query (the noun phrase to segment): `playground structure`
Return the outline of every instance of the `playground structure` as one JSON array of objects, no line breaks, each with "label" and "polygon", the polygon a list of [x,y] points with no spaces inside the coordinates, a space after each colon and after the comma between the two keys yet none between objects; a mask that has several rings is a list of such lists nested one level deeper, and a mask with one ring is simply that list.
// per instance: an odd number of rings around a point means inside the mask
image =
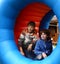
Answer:
[{"label": "playground structure", "polygon": [[[1,11],[0,16],[0,60],[2,64],[28,64],[30,61],[30,64],[60,64],[60,60],[59,62],[60,56],[59,58],[60,52],[59,53],[60,45],[60,34],[59,35],[58,40],[57,44],[58,42],[57,46],[50,56],[45,59],[41,61],[34,61],[30,59],[26,58],[20,54],[20,53],[17,48],[16,43],[15,45],[14,34],[15,22],[18,15],[21,11],[21,10],[27,6],[28,5],[35,2],[36,4],[36,2],[45,4],[51,8],[48,8],[48,11],[44,14],[46,15],[43,15],[41,19],[42,19],[40,23],[40,29],[46,28],[47,29],[48,29],[50,21],[53,15],[56,14],[56,15],[58,19],[59,27],[58,28],[60,33],[60,10],[59,5],[60,7],[60,0],[56,1],[56,0],[51,1],[53,0],[16,0],[18,1],[14,0],[0,0],[0,13]],[[38,23],[40,21],[39,19]],[[16,36],[16,31],[15,34]],[[47,18],[48,16],[48,20]],[[25,22],[24,20],[23,22]],[[15,30],[17,30],[16,28]]]}]

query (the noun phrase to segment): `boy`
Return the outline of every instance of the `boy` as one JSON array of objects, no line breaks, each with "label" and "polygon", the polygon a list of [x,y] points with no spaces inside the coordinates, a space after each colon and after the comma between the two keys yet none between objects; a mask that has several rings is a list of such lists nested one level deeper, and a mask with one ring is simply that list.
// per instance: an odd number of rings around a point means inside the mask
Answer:
[{"label": "boy", "polygon": [[34,52],[36,55],[36,59],[40,60],[44,58],[45,58],[51,54],[52,50],[52,43],[49,30],[45,29],[43,30],[41,30],[40,33],[40,40],[38,40],[35,47]]},{"label": "boy", "polygon": [[32,21],[30,21],[27,25],[27,29],[23,31],[20,35],[19,40],[19,44],[18,42],[20,50],[20,51],[22,55],[24,55],[29,58],[33,58],[34,56],[33,50],[35,45],[35,43],[37,40],[37,31],[35,29],[35,23]]}]

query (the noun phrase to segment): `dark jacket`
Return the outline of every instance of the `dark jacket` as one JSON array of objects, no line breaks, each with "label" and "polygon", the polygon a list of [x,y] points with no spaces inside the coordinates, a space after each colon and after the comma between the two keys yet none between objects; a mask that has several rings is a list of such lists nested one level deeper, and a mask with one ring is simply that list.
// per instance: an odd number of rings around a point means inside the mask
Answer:
[{"label": "dark jacket", "polygon": [[36,44],[34,51],[35,54],[38,55],[43,53],[44,51],[47,55],[47,56],[51,54],[52,50],[52,42],[53,41],[49,40],[45,42],[45,41],[41,39],[37,41]]}]

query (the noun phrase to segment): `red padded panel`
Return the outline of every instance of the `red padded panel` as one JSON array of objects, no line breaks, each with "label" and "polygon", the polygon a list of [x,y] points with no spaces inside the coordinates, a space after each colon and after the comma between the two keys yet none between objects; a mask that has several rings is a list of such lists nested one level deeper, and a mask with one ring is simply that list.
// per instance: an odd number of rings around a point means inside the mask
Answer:
[{"label": "red padded panel", "polygon": [[21,32],[23,30],[26,28],[28,22],[32,20],[33,21],[36,23],[36,28],[38,32],[38,28],[40,24],[40,22],[42,19],[46,14],[47,13],[50,11],[50,8],[44,4],[40,3],[33,3],[31,4],[30,4],[27,6],[21,11],[20,12],[16,20],[15,28],[14,29],[15,39],[16,43],[18,43],[18,39]]}]

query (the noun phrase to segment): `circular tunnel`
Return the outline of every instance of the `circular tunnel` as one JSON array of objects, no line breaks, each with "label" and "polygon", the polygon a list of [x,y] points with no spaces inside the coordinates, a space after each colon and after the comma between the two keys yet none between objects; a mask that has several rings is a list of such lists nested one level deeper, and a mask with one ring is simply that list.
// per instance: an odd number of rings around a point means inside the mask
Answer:
[{"label": "circular tunnel", "polygon": [[[39,24],[41,25],[40,27],[42,28],[48,28],[51,18],[54,14],[55,13],[58,19],[58,22],[59,22],[59,32],[60,32],[60,14],[59,14],[59,11],[60,11],[59,5],[60,5],[60,0],[58,0],[58,1],[54,0],[52,1],[52,0],[49,0],[49,1],[48,0],[35,0],[35,1],[34,0],[33,1],[31,0],[28,1],[28,0],[25,1],[24,0],[18,0],[16,1],[16,0],[2,0],[0,1],[1,4],[0,4],[0,8],[1,10],[0,10],[1,14],[0,14],[0,60],[2,62],[2,64],[28,64],[30,62],[30,64],[39,64],[40,63],[40,64],[60,64],[60,61],[59,61],[60,57],[59,56],[60,55],[59,49],[60,49],[60,45],[59,44],[60,44],[60,35],[59,34],[58,43],[56,49],[53,51],[51,55],[45,59],[41,61],[33,61],[33,60],[26,58],[20,54],[20,52],[18,51],[17,46],[16,47],[15,40],[16,40],[17,43],[17,38],[19,37],[19,34],[23,30],[23,27],[26,27],[26,25],[25,24],[23,24],[23,22],[25,23],[26,22],[27,23],[28,21],[33,20],[35,23],[38,24],[38,25],[35,26],[38,27]],[[34,4],[32,4],[32,5],[35,5],[31,7],[31,5],[29,5],[30,3],[33,3],[33,2],[42,2],[42,3],[38,3],[38,4],[36,4],[34,3]],[[43,21],[43,17],[45,17],[46,18],[48,16],[48,21],[45,20],[45,21]],[[54,13],[51,11],[50,10],[52,9],[54,11]],[[47,4],[50,8],[46,7]],[[32,7],[36,6],[37,10],[35,8]],[[26,10],[29,10],[28,12],[26,12]],[[43,4],[42,3],[45,3],[46,5]],[[38,8],[42,8],[42,9],[38,9]],[[43,14],[41,14],[41,11]],[[25,26],[22,26],[22,24]],[[28,7],[30,6],[31,8]],[[28,4],[29,6],[27,6]],[[29,9],[31,9],[31,11]],[[32,11],[32,13],[30,13]],[[40,14],[42,15],[40,16]],[[40,22],[42,23],[40,24]],[[57,7],[57,10],[56,7]],[[43,27],[44,24],[44,27]],[[36,28],[36,29],[39,30]],[[55,4],[57,4],[55,5]],[[40,7],[40,6],[42,6]],[[50,8],[52,8],[50,9]],[[37,12],[37,11],[39,11]],[[25,14],[25,13],[27,13]],[[50,14],[51,13],[51,15]],[[26,17],[28,17],[26,18]],[[18,18],[16,19],[16,18]],[[22,21],[24,21],[22,22]],[[21,26],[19,27],[19,26]],[[4,34],[2,35],[2,34]],[[15,36],[14,35],[15,34]],[[16,35],[18,35],[16,36]],[[27,7],[26,7],[27,6]],[[45,6],[45,7],[44,6]],[[25,8],[26,7],[26,8]],[[25,8],[25,9],[24,9]],[[50,12],[49,11],[50,11]],[[33,12],[34,12],[34,13]],[[19,14],[20,13],[20,14]],[[29,14],[30,13],[30,14]],[[33,14],[32,14],[33,13]],[[39,16],[39,17],[38,17]],[[14,30],[15,29],[15,30]],[[15,39],[14,39],[15,38]],[[23,60],[24,59],[24,60]]]}]

